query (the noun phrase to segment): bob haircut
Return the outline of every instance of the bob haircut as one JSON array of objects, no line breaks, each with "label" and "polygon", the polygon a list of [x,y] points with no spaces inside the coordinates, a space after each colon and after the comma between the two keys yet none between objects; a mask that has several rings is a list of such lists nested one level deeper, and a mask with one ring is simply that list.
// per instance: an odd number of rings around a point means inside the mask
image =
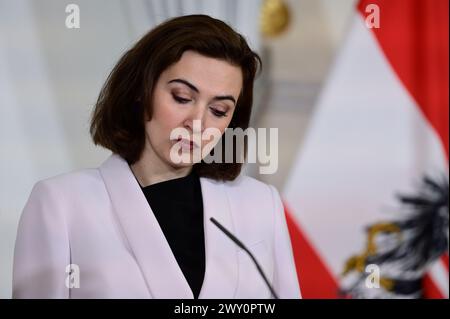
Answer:
[{"label": "bob haircut", "polygon": [[[122,56],[109,75],[99,94],[91,119],[90,131],[94,144],[102,146],[121,156],[131,165],[139,160],[145,145],[145,117],[152,118],[152,98],[154,88],[161,73],[179,60],[185,51],[191,50],[208,57],[221,59],[241,68],[243,77],[243,84],[229,128],[241,128],[245,131],[249,125],[253,100],[253,86],[256,73],[261,67],[261,60],[257,53],[253,52],[242,35],[236,32],[224,22],[206,15],[190,15],[173,18],[164,22],[148,32],[129,50]],[[228,163],[207,162],[202,161],[194,164],[193,168],[199,176],[220,180],[233,180],[240,174],[242,163],[235,161]],[[247,153],[247,138],[242,145],[233,144],[234,155],[243,147],[245,160]],[[225,133],[217,145],[222,145],[222,157],[225,158]]]}]

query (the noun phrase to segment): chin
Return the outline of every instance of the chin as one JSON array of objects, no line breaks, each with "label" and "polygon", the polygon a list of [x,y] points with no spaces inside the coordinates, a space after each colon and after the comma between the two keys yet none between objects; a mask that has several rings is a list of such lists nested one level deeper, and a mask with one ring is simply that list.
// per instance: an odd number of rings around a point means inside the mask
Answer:
[{"label": "chin", "polygon": [[166,156],[164,156],[166,162],[170,164],[170,166],[174,167],[175,168],[184,168],[193,166],[195,164],[200,163],[202,159],[201,156],[202,152],[198,153],[197,154],[198,150],[194,151],[183,151],[183,156],[188,156],[185,158],[189,158],[189,160],[184,162],[178,163],[174,163],[171,159],[170,154],[170,150],[168,150],[166,154]]},{"label": "chin", "polygon": [[172,161],[169,156],[165,159],[168,164],[175,169],[179,169],[183,168],[192,167],[195,163],[190,162],[188,163],[176,163],[172,162]]},{"label": "chin", "polygon": [[172,162],[172,167],[179,169],[182,168],[192,167],[195,163],[187,163],[173,164]]}]

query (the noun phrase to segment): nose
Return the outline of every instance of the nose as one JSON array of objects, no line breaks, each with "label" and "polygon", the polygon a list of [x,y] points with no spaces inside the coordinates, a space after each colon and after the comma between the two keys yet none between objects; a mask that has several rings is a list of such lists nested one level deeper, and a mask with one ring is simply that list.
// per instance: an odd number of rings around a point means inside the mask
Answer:
[{"label": "nose", "polygon": [[206,107],[204,106],[197,105],[193,107],[191,111],[188,115],[184,122],[184,127],[194,134],[202,134],[205,128],[205,123],[206,111],[205,113]]}]

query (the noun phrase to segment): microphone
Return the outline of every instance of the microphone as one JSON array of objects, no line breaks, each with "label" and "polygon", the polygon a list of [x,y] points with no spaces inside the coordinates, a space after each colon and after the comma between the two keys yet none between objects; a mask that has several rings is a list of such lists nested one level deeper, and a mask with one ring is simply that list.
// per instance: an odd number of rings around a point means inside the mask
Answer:
[{"label": "microphone", "polygon": [[279,299],[273,288],[269,282],[262,269],[257,261],[251,252],[246,248],[242,242],[238,239],[230,232],[215,219],[211,216],[210,221],[212,222],[222,231],[236,244],[241,248],[248,253],[257,268],[257,269],[264,280],[271,293],[275,299]]}]

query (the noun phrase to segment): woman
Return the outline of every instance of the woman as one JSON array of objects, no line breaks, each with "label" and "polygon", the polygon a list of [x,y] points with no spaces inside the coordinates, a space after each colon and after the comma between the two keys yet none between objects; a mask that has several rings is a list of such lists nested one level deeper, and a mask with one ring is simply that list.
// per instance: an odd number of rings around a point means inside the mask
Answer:
[{"label": "woman", "polygon": [[[122,57],[109,76],[98,98],[91,122],[91,133],[94,143],[111,150],[113,154],[98,168],[82,170],[41,181],[35,185],[20,220],[15,249],[13,283],[13,298],[271,298],[272,294],[250,257],[218,227],[210,221],[211,216],[233,234],[252,252],[279,298],[299,298],[300,294],[289,236],[279,194],[274,187],[245,176],[240,176],[241,163],[205,162],[205,156],[215,153],[211,146],[218,142],[201,133],[213,128],[223,134],[226,128],[248,128],[251,111],[253,83],[260,61],[258,55],[251,51],[243,37],[221,21],[201,14],[171,19],[153,29]],[[198,149],[202,157],[189,161],[175,161],[176,156],[192,155]],[[181,128],[188,132],[188,137],[172,133]]]}]

